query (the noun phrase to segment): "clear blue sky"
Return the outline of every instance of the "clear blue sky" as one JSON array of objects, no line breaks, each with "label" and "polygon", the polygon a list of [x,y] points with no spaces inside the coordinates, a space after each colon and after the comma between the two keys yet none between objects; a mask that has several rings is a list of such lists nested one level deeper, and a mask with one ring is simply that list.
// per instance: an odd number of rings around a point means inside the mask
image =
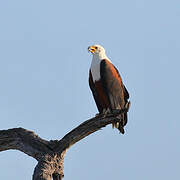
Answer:
[{"label": "clear blue sky", "polygon": [[[93,0],[89,1],[83,0],[70,1],[48,0],[33,0],[29,1],[19,0],[0,0],[0,118],[1,124],[0,129],[6,129],[16,127],[22,127],[34,131],[41,137],[47,139],[60,139],[69,131],[85,120],[94,116],[98,112],[88,86],[88,73],[92,57],[87,51],[87,47],[95,43],[103,45],[106,49],[108,55],[119,70],[130,93],[132,105],[129,114],[129,119],[125,135],[120,134],[109,126],[100,131],[93,134],[71,147],[66,154],[65,163],[65,180],[85,180],[99,179],[124,180],[160,180],[180,180],[180,145],[179,141],[180,133],[179,102],[180,82],[180,0],[159,0],[99,1]],[[18,151],[0,152],[0,179],[13,179],[22,180],[31,179],[34,168],[37,163],[34,159]]]}]

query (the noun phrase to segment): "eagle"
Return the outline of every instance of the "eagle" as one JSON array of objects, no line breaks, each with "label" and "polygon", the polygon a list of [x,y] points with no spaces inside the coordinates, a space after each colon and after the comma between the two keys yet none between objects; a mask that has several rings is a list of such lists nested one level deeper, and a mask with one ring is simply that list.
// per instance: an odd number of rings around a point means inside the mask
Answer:
[{"label": "eagle", "polygon": [[[120,110],[125,108],[128,103],[129,95],[129,94],[126,88],[123,83],[120,75],[117,69],[106,55],[105,50],[102,46],[98,45],[93,45],[88,47],[88,51],[91,52],[93,56],[89,72],[89,85],[93,95],[96,104],[98,109],[99,113],[105,115],[109,113],[113,113],[113,110]],[[123,135],[124,133],[124,127],[127,123],[127,112],[124,113],[119,115],[119,122],[113,123],[112,126],[117,128]]]}]

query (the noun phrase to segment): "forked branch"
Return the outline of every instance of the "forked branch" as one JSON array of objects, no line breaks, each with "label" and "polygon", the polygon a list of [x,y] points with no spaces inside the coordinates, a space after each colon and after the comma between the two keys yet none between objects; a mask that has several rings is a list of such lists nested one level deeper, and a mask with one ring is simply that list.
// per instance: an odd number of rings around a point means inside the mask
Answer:
[{"label": "forked branch", "polygon": [[128,105],[124,110],[118,110],[112,114],[109,114],[105,116],[97,116],[84,122],[67,134],[60,140],[53,140],[49,141],[42,139],[33,132],[22,128],[16,128],[5,130],[0,130],[0,151],[10,150],[11,149],[15,149],[21,151],[34,158],[38,161],[38,163],[34,171],[33,180],[49,180],[53,178],[55,180],[61,180],[64,175],[63,171],[64,161],[64,157],[66,152],[68,148],[85,137],[104,127],[109,124],[120,121],[117,117],[120,114],[128,111],[129,107],[129,102]]}]

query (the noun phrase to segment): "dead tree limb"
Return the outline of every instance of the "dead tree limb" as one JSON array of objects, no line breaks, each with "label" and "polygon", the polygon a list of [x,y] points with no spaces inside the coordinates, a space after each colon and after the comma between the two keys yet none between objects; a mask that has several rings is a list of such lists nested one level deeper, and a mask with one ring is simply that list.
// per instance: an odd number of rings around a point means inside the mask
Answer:
[{"label": "dead tree limb", "polygon": [[67,134],[60,140],[53,140],[49,141],[42,139],[33,132],[22,128],[16,128],[5,130],[0,130],[0,151],[10,150],[11,149],[15,149],[21,151],[30,156],[36,159],[38,163],[34,169],[33,180],[51,180],[53,177],[53,180],[61,180],[64,175],[63,171],[64,167],[64,157],[66,152],[68,148],[85,137],[104,127],[109,124],[120,121],[117,117],[120,114],[128,111],[128,108],[122,110],[118,110],[112,114],[109,114],[105,116],[97,116],[84,122]]}]

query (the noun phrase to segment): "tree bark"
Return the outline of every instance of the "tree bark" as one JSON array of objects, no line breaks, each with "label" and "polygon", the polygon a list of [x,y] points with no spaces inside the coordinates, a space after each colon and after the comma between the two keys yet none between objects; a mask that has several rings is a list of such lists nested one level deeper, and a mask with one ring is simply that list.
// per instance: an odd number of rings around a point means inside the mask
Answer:
[{"label": "tree bark", "polygon": [[53,140],[49,141],[42,139],[37,135],[33,132],[22,128],[16,128],[5,130],[0,130],[0,151],[10,150],[11,149],[15,149],[21,151],[30,156],[36,159],[38,163],[34,169],[33,180],[61,180],[64,176],[64,157],[66,152],[68,148],[85,137],[106,126],[106,125],[114,123],[120,121],[118,115],[122,113],[127,112],[129,108],[129,106],[122,110],[117,110],[112,113],[114,114],[108,114],[104,116],[100,115],[88,120],[84,122],[64,136],[61,140]]}]

